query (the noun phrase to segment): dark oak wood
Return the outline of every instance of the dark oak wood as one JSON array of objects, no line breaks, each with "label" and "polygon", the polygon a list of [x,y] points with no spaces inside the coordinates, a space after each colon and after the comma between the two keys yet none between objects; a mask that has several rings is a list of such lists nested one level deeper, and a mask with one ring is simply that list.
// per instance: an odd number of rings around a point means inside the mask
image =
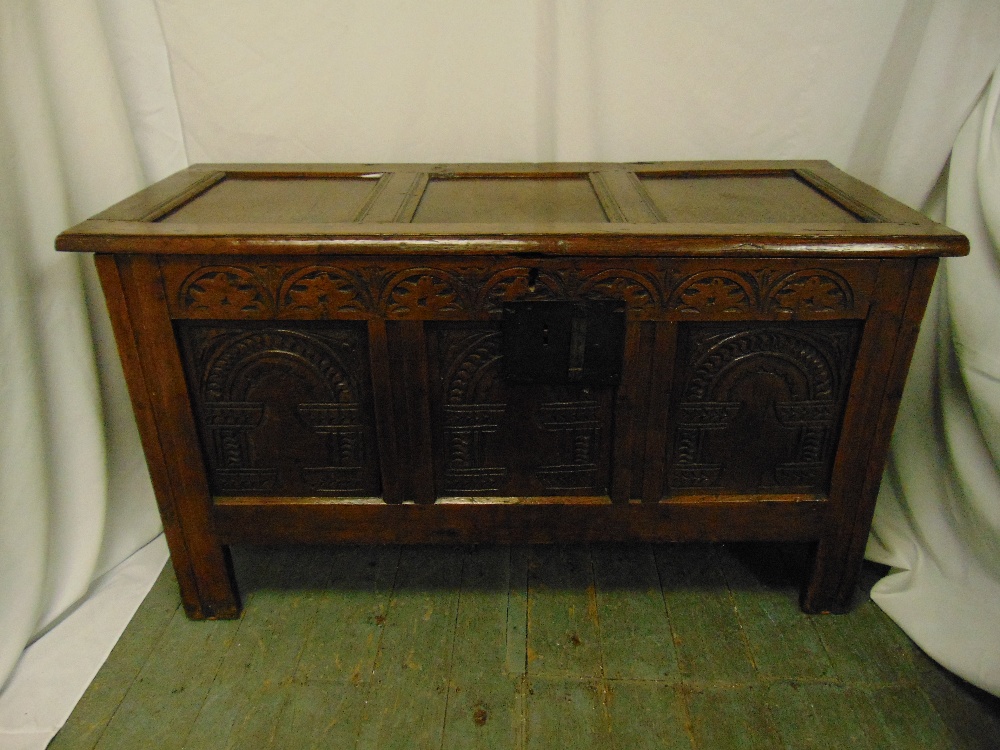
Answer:
[{"label": "dark oak wood", "polygon": [[362,543],[511,543],[548,544],[556,540],[570,542],[615,541],[688,541],[694,539],[712,541],[805,541],[814,539],[823,528],[827,509],[824,501],[809,496],[777,496],[757,503],[735,498],[693,498],[680,502],[613,504],[601,497],[555,496],[542,499],[476,502],[471,499],[441,500],[433,504],[407,503],[395,506],[380,501],[335,503],[314,498],[221,498],[216,501],[215,516],[222,539],[228,543],[276,544],[301,542],[321,544],[339,542]]},{"label": "dark oak wood", "polygon": [[[101,281],[108,285],[111,317],[116,321],[116,337],[123,362],[157,496],[186,611],[194,619],[234,618],[241,611],[228,550],[220,543],[215,530],[208,484],[173,330],[166,308],[156,259],[121,257],[100,259]],[[121,290],[120,297],[111,296],[116,288]],[[117,264],[116,275],[110,264]]]},{"label": "dark oak wood", "polygon": [[[854,449],[867,450],[866,454],[848,458],[850,448],[845,445],[837,460],[864,462],[864,469],[851,470],[835,467],[835,475],[855,484],[831,486],[831,495],[844,497],[831,511],[835,520],[820,539],[813,575],[803,593],[803,609],[812,612],[843,611],[850,605],[855,590],[893,429],[908,369],[938,263],[937,259],[921,259],[908,268],[902,264],[885,262],[883,284],[907,284],[909,292],[905,299],[894,300],[878,311],[865,326],[874,329],[864,337],[872,346],[871,352],[861,352],[862,362],[872,362],[866,375],[870,380],[857,388],[859,392],[876,393],[883,387],[878,399],[867,397],[850,416],[866,422],[868,440]],[[880,356],[880,352],[892,351],[892,357]],[[845,423],[845,433],[854,426]],[[899,277],[908,273],[913,274],[905,280]],[[862,395],[851,392],[854,398],[861,399]]]},{"label": "dark oak wood", "polygon": [[[821,161],[613,164],[197,165],[158,183],[59,236],[58,250],[95,252],[186,610],[194,618],[238,616],[239,600],[227,548],[236,543],[782,540],[815,541],[817,552],[801,601],[807,612],[843,611],[852,598],[905,375],[939,257],[967,253],[967,240]],[[527,362],[516,375],[502,363]]]}]

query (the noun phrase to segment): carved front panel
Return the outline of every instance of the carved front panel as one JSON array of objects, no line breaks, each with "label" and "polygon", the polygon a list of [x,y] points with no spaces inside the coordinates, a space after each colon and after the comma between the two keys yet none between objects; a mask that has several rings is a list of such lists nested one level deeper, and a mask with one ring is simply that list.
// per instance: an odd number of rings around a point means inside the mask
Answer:
[{"label": "carved front panel", "polygon": [[[677,359],[651,365],[671,369],[669,415],[662,416],[667,435],[636,428],[666,460],[665,494],[825,491],[860,323],[869,310],[877,265],[833,259],[691,258],[414,256],[213,259],[172,258],[162,261],[164,289],[185,350],[189,379],[215,494],[300,495],[378,495],[380,487],[365,326],[411,321],[425,326],[430,400],[380,404],[384,440],[397,440],[396,430],[430,414],[435,490],[439,496],[607,495],[616,387],[505,383],[500,368],[500,321],[504,307],[517,300],[570,302],[617,301],[630,321],[649,321],[664,330],[679,330]],[[242,393],[208,389],[208,358],[215,356]],[[333,362],[351,397],[334,397],[322,362]],[[390,366],[375,381],[391,393],[400,373]],[[620,437],[636,425],[620,421],[616,426]],[[660,463],[649,485],[660,485]],[[824,377],[837,387],[819,388]],[[410,362],[411,375],[424,367]]]},{"label": "carved front panel", "polygon": [[367,347],[364,329],[356,323],[318,325],[298,323],[281,325],[228,324],[216,322],[179,324],[178,335],[213,494],[272,496],[375,496],[380,494],[377,454],[374,436]]},{"label": "carved front panel", "polygon": [[605,495],[608,491],[613,388],[607,387],[585,387],[520,384],[505,381],[501,375],[499,326],[431,326],[430,349],[438,494],[446,496],[479,495],[512,496]]},{"label": "carved front panel", "polygon": [[855,321],[745,324],[693,323],[680,326],[670,420],[673,438],[669,448],[666,494],[781,492],[825,492],[828,488],[831,466],[846,404],[846,397],[861,328]]}]

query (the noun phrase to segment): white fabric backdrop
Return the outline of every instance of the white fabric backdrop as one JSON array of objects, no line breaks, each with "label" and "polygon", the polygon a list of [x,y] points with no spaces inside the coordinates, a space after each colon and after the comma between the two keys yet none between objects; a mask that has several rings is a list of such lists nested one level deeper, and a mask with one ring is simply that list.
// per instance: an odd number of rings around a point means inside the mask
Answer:
[{"label": "white fabric backdrop", "polygon": [[899,568],[876,588],[875,598],[934,656],[966,678],[1000,693],[1000,657],[988,630],[1000,615],[997,502],[1000,419],[996,242],[1000,227],[996,90],[971,112],[1000,58],[1000,5],[993,0],[846,0],[821,6],[789,0],[731,0],[724,4],[635,0],[577,3],[548,0],[386,2],[243,0],[12,0],[0,5],[0,390],[0,680],[8,673],[24,645],[82,598],[93,580],[156,534],[156,520],[105,318],[88,263],[51,252],[56,231],[192,161],[353,161],[648,160],[698,158],[825,158],[916,207],[925,204],[954,146],[947,200],[948,221],[973,237],[974,257],[948,262],[923,334],[903,409],[870,554]]},{"label": "white fabric backdrop", "polygon": [[972,245],[970,257],[945,262],[921,332],[894,437],[893,462],[884,478],[867,557],[892,565],[896,569],[873,588],[872,596],[933,658],[974,683],[1000,695],[1000,641],[996,635],[1000,615],[1000,299],[1000,67],[957,138],[950,162],[945,218],[951,226],[967,234]]},{"label": "white fabric backdrop", "polygon": [[[132,4],[124,0],[9,0],[0,4],[0,687],[0,748],[44,747],[100,665],[165,557],[150,547],[140,561],[144,582],[136,584],[126,570],[117,589],[99,578],[159,534],[159,522],[106,315],[90,260],[54,253],[53,240],[57,232],[186,164],[163,38],[153,3]],[[82,600],[89,604],[38,642],[11,674],[26,644],[66,617]]]}]

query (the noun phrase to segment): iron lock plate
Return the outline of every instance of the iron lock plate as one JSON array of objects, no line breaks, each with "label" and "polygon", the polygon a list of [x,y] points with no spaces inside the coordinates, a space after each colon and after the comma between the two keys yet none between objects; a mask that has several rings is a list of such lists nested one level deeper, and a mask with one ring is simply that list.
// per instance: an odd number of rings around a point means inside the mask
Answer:
[{"label": "iron lock plate", "polygon": [[517,301],[504,303],[501,326],[502,338],[501,373],[510,382],[547,384],[617,385],[621,378],[625,331],[625,303],[613,300],[588,301]]}]

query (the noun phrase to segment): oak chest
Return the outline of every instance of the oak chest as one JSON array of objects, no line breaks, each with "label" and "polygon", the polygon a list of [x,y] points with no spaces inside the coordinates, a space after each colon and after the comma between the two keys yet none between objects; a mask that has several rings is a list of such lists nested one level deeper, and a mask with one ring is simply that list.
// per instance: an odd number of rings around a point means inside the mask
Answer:
[{"label": "oak chest", "polygon": [[806,611],[842,611],[853,593],[903,383],[939,257],[967,253],[965,239],[822,162],[484,165],[202,165],[175,174],[59,236],[57,248],[95,254],[187,614],[197,618],[238,616],[240,606],[227,546],[240,543],[796,540],[816,542],[815,562],[802,593]]}]

